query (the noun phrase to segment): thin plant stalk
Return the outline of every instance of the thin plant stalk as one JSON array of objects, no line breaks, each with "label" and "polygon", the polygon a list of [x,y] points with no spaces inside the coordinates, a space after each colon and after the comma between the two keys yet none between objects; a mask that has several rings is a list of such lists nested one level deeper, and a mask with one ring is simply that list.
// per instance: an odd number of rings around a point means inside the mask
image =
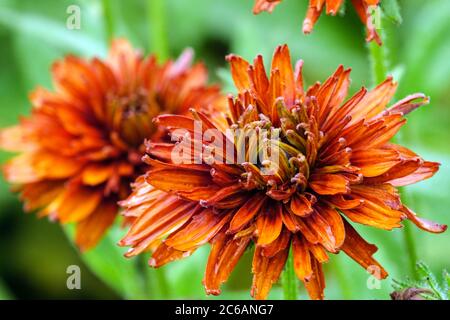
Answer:
[{"label": "thin plant stalk", "polygon": [[294,268],[292,248],[291,247],[282,277],[283,296],[285,300],[298,300],[298,283]]},{"label": "thin plant stalk", "polygon": [[158,58],[162,61],[166,60],[169,56],[168,36],[167,32],[166,13],[166,0],[147,0],[147,10],[148,12],[147,17],[149,38],[150,52],[157,54]]},{"label": "thin plant stalk", "polygon": [[102,8],[104,19],[105,34],[108,46],[112,41],[114,36],[114,21],[112,7],[111,0],[102,0]]},{"label": "thin plant stalk", "polygon": [[[383,28],[384,19],[381,17],[378,31],[384,45],[379,47],[373,40],[369,45],[368,48],[371,66],[373,85],[377,85],[384,81],[388,74],[390,65],[388,52],[392,52],[385,47],[389,42],[387,35]],[[408,255],[410,270],[411,274],[415,275],[415,266],[418,256],[415,241],[413,236],[413,232],[410,225],[406,224],[405,223],[403,233],[403,239]],[[407,194],[406,190],[403,189],[399,191],[404,201],[409,200],[413,200]],[[396,139],[398,143],[401,138],[400,136]],[[402,137],[405,133],[404,131]]]}]

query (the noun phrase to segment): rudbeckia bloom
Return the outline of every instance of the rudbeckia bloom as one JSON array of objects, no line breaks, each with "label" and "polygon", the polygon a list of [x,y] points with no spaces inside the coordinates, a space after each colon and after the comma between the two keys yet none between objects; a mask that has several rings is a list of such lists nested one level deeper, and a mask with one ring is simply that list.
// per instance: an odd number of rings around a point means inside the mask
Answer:
[{"label": "rudbeckia bloom", "polygon": [[165,136],[152,122],[152,118],[163,112],[184,114],[192,106],[208,109],[210,105],[220,100],[219,87],[206,86],[207,72],[203,64],[191,66],[192,52],[187,50],[175,61],[158,64],[155,55],[145,58],[126,41],[121,39],[114,41],[108,58],[104,61],[97,58],[88,61],[71,55],[51,67],[55,91],[38,88],[31,95],[32,110],[31,116],[21,119],[20,125],[2,130],[0,134],[0,147],[6,150],[20,153],[4,166],[5,179],[15,185],[25,203],[25,211],[39,210],[39,216],[47,216],[62,223],[76,222],[76,242],[81,249],[85,250],[95,245],[105,231],[113,222],[119,208],[117,201],[126,198],[131,191],[129,185],[145,168],[140,158],[144,155],[143,141],[148,138],[158,141]]},{"label": "rudbeckia bloom", "polygon": [[[314,26],[324,9],[325,9],[327,15],[336,15],[339,11],[344,1],[345,0],[310,0],[306,15],[303,24],[303,31],[306,35],[312,32]],[[366,26],[367,36],[366,40],[369,41],[375,40],[381,46],[381,39],[376,30],[376,27],[373,23],[373,8],[379,5],[380,0],[352,0],[352,3],[357,13],[361,20]],[[254,14],[258,14],[263,11],[272,12],[274,9],[282,0],[255,0],[255,4],[253,10]]]},{"label": "rudbeckia bloom", "polygon": [[[330,253],[344,252],[363,267],[377,268],[376,277],[385,278],[388,274],[372,256],[377,250],[376,246],[365,241],[349,221],[387,230],[401,227],[403,219],[409,219],[420,228],[435,233],[445,232],[446,227],[420,218],[401,202],[397,188],[429,178],[438,170],[439,163],[425,161],[411,150],[389,142],[406,121],[403,116],[429,101],[423,94],[411,95],[386,108],[398,85],[390,77],[370,92],[364,88],[346,101],[351,71],[340,66],[323,84],[317,83],[304,91],[301,60],[293,69],[288,46],[280,46],[275,50],[269,78],[266,74],[262,57],[258,56],[252,65],[238,56],[230,55],[231,71],[238,93],[237,97],[229,97],[228,127],[246,134],[272,128],[273,132],[265,137],[264,142],[270,146],[270,153],[278,154],[278,161],[248,161],[258,149],[242,135],[233,136],[232,148],[219,149],[219,145],[228,145],[232,137],[211,119],[201,112],[192,110],[192,116],[160,115],[155,121],[169,130],[176,141],[171,144],[150,143],[144,160],[151,166],[146,175],[139,178],[132,194],[124,203],[126,214],[138,217],[120,244],[130,246],[129,256],[153,249],[150,266],[159,267],[171,261],[189,256],[200,246],[210,243],[211,248],[203,283],[208,294],[220,294],[220,284],[225,282],[245,250],[254,244],[252,296],[259,299],[266,298],[272,286],[278,279],[292,249],[295,272],[313,299],[322,299],[325,285],[322,264],[328,261]],[[196,150],[202,161],[189,164],[174,157],[183,145]],[[199,122],[204,133],[217,127],[215,138],[198,138]],[[243,150],[244,162],[235,161],[237,150]],[[228,161],[210,161],[224,156]]]}]

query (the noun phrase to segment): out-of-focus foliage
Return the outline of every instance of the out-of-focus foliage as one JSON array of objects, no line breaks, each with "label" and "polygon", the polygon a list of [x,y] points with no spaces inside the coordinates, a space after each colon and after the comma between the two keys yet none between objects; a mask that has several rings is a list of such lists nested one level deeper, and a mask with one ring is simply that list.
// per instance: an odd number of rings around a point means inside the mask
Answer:
[{"label": "out-of-focus foliage", "polygon": [[[119,295],[146,298],[205,298],[201,283],[208,252],[207,246],[197,251],[192,257],[165,267],[167,290],[161,294],[157,288],[163,280],[161,274],[146,267],[145,261],[127,260],[121,257],[126,249],[114,246],[124,232],[120,227],[114,228],[96,249],[81,258],[58,225],[22,213],[17,197],[9,192],[6,183],[0,181],[0,276],[11,295],[20,298],[78,298],[113,298]],[[225,92],[234,92],[223,56],[232,52],[251,60],[261,52],[268,62],[276,44],[288,43],[294,59],[303,58],[306,82],[323,81],[340,64],[352,68],[352,93],[362,86],[371,86],[370,68],[362,27],[351,7],[347,6],[345,16],[330,17],[323,15],[312,35],[305,37],[301,32],[301,24],[307,4],[307,0],[286,0],[271,14],[251,15],[253,0],[166,0],[167,24],[170,53],[174,58],[187,46],[194,48],[198,58],[204,60],[210,69],[212,81],[223,81]],[[431,95],[431,104],[411,114],[407,126],[402,132],[402,143],[419,152],[424,158],[442,163],[441,170],[434,178],[407,188],[409,205],[424,217],[449,224],[450,190],[450,78],[450,0],[404,0],[399,2],[403,23],[386,25],[391,70],[397,77],[401,75],[397,99],[418,91]],[[15,123],[20,115],[26,115],[31,109],[26,97],[36,85],[51,87],[50,66],[53,61],[70,53],[90,57],[94,55],[104,56],[107,48],[102,1],[80,0],[0,0],[0,128]],[[326,267],[327,286],[326,297],[330,299],[388,299],[392,280],[373,285],[368,273],[344,255],[332,256]],[[152,41],[147,20],[147,0],[106,0],[110,6],[114,35],[128,38],[147,53]],[[366,239],[380,247],[376,257],[390,273],[390,278],[402,279],[411,273],[401,229],[390,232],[356,226]],[[419,258],[428,262],[434,272],[450,266],[448,249],[450,234],[434,235],[412,229]],[[229,299],[249,298],[251,255],[249,251],[240,262],[226,285],[220,298]],[[74,263],[82,267],[82,290],[69,291],[66,287],[66,268]],[[73,3],[81,7],[81,30],[66,29],[67,7]],[[276,287],[270,298],[282,298],[281,289]],[[6,160],[10,155],[1,152],[0,159]],[[302,299],[307,296],[302,288]]]}]

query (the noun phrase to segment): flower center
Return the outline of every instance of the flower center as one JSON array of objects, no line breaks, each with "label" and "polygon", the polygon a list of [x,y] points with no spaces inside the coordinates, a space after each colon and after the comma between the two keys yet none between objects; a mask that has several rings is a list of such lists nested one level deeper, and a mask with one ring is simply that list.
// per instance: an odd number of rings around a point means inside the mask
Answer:
[{"label": "flower center", "polygon": [[235,139],[239,155],[240,150],[245,150],[245,161],[242,165],[246,172],[242,176],[242,180],[245,187],[249,189],[259,189],[267,191],[268,195],[277,200],[284,200],[289,198],[296,191],[304,192],[307,187],[310,170],[310,166],[306,155],[306,136],[304,132],[303,126],[291,127],[287,120],[283,118],[280,120],[281,124],[279,128],[275,127],[267,117],[259,115],[261,119],[257,121],[253,121],[242,126],[242,134]]},{"label": "flower center", "polygon": [[116,144],[121,142],[128,147],[137,148],[142,144],[144,140],[150,138],[156,129],[152,122],[152,118],[156,115],[158,108],[153,108],[149,102],[146,90],[141,90],[139,91],[120,96],[114,96],[109,99],[110,120],[113,136],[118,137],[119,141],[113,137]]}]

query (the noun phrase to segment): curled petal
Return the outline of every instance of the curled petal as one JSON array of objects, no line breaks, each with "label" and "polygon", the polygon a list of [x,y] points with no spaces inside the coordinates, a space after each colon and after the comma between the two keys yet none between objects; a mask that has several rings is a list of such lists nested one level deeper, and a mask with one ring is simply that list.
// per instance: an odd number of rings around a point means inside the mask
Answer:
[{"label": "curled petal", "polygon": [[439,224],[429,220],[423,218],[419,218],[415,213],[405,206],[401,210],[407,215],[408,219],[412,221],[416,226],[423,230],[433,233],[442,233],[446,231],[447,229],[447,225],[445,225]]}]

